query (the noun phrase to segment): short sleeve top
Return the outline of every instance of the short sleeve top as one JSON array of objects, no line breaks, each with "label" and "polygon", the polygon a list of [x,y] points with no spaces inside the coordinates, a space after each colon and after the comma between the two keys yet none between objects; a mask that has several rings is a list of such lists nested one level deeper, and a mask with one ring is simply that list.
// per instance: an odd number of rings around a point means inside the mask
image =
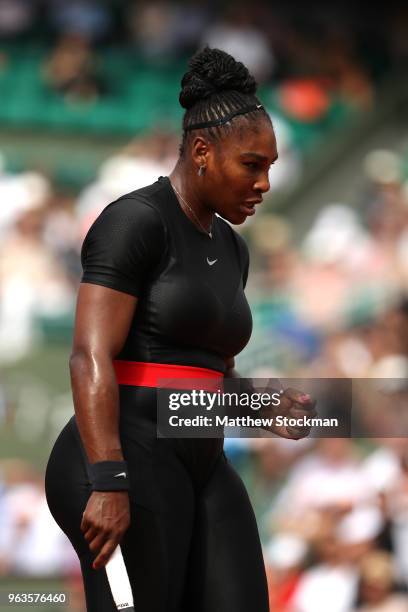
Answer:
[{"label": "short sleeve top", "polygon": [[92,225],[84,241],[81,255],[83,270],[82,282],[101,285],[138,297],[138,302],[127,340],[118,358],[135,361],[191,365],[225,371],[225,359],[238,354],[249,340],[252,328],[251,314],[244,292],[249,266],[248,250],[243,239],[221,218],[215,217],[213,228],[213,239],[199,230],[181,209],[168,177],[161,177],[155,184],[125,195],[107,206]]}]

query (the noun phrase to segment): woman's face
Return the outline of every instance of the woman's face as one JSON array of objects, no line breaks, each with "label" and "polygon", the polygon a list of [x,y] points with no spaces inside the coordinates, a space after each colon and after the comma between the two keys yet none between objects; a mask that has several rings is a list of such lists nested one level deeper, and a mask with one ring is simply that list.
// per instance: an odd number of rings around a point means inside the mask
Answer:
[{"label": "woman's face", "polygon": [[273,129],[269,121],[263,118],[256,123],[249,124],[235,130],[221,141],[210,146],[206,160],[206,169],[204,181],[202,182],[203,198],[207,205],[224,218],[233,224],[242,224],[248,216],[252,216],[255,212],[255,206],[262,202],[262,197],[270,188],[268,176],[270,167],[278,158],[276,141]]}]

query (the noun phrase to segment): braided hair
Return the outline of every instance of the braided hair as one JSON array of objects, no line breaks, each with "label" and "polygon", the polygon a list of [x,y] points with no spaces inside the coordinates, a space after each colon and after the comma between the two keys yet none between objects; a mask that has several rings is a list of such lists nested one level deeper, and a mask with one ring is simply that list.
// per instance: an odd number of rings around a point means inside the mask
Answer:
[{"label": "braided hair", "polygon": [[255,121],[259,119],[260,113],[270,121],[269,116],[266,112],[256,96],[257,83],[244,64],[236,60],[230,55],[220,49],[212,49],[207,46],[202,50],[198,52],[190,59],[189,69],[184,75],[181,82],[182,88],[179,97],[180,105],[186,109],[183,119],[183,131],[182,142],[180,146],[180,156],[183,156],[189,136],[193,130],[204,129],[208,138],[214,141],[219,140],[234,129],[234,124],[230,122],[234,117],[245,115],[246,121]]}]

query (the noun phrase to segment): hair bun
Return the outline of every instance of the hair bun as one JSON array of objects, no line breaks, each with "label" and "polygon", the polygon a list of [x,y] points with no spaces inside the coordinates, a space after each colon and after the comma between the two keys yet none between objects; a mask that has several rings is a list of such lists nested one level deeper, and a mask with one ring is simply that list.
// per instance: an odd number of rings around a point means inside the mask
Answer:
[{"label": "hair bun", "polygon": [[213,94],[228,90],[234,90],[242,93],[251,94],[255,94],[257,86],[256,82],[243,63],[235,60],[232,56],[221,50],[217,49],[212,49],[207,46],[204,49],[196,53],[191,59],[189,63],[189,71],[185,73],[181,81],[182,89],[179,98],[180,103],[183,108],[190,109],[197,101],[207,98]]}]

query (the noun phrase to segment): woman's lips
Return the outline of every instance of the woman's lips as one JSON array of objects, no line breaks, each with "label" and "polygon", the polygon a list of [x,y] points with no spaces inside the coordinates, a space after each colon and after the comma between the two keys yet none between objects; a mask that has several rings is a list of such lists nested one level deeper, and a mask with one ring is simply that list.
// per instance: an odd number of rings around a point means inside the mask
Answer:
[{"label": "woman's lips", "polygon": [[259,199],[258,200],[250,201],[246,201],[240,208],[245,215],[249,216],[254,215],[256,211],[255,206],[263,201]]}]

